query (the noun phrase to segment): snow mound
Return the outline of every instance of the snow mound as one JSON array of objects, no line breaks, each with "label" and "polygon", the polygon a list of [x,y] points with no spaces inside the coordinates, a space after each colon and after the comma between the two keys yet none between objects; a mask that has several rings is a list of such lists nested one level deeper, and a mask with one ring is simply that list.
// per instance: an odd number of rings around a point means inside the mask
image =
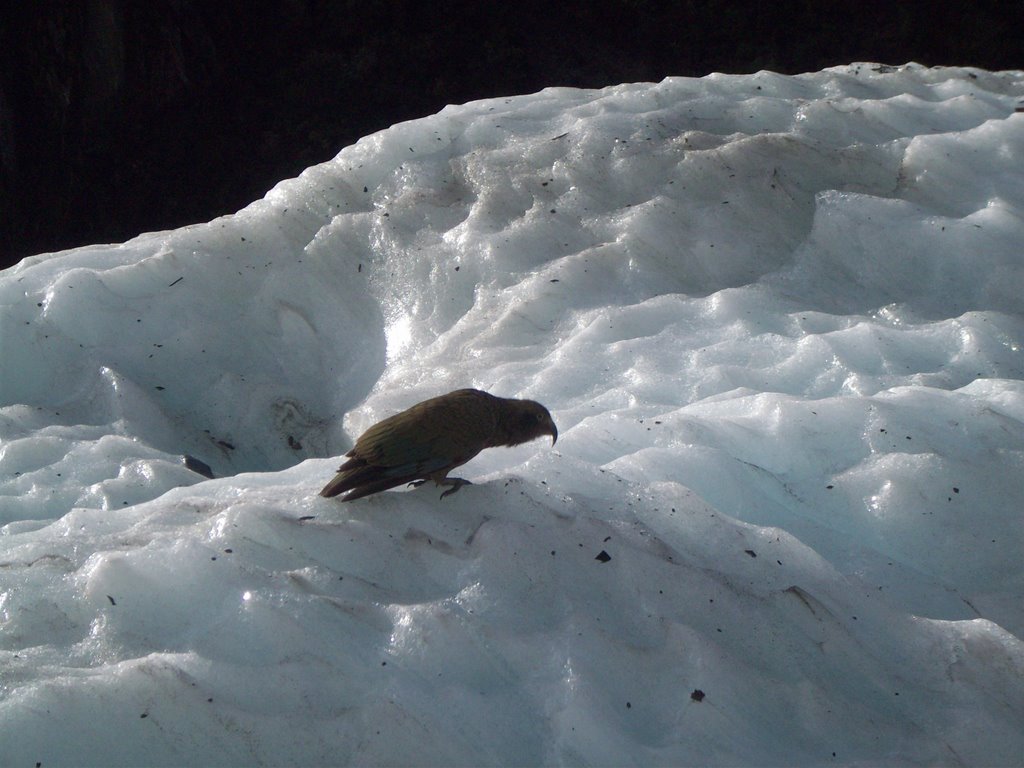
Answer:
[{"label": "snow mound", "polygon": [[[1024,754],[1024,574],[1020,512],[1024,498],[1024,184],[1017,169],[1024,152],[1024,73],[857,64],[789,78],[769,72],[582,90],[561,89],[452,107],[365,138],[232,216],[123,243],[34,256],[0,275],[0,765],[562,764],[1013,764]],[[482,454],[459,472],[475,482],[442,501],[432,486],[342,504],[316,495],[363,428],[411,403],[464,385],[541,401],[552,410],[561,438]]]}]

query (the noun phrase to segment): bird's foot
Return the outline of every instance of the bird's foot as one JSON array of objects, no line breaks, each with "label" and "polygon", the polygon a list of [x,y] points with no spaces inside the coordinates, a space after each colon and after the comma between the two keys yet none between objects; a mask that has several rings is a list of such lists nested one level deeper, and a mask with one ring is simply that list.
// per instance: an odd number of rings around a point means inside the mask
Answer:
[{"label": "bird's foot", "polygon": [[441,494],[440,499],[456,492],[464,485],[472,485],[472,482],[461,478],[447,478],[437,482],[437,485],[448,485],[453,486]]}]

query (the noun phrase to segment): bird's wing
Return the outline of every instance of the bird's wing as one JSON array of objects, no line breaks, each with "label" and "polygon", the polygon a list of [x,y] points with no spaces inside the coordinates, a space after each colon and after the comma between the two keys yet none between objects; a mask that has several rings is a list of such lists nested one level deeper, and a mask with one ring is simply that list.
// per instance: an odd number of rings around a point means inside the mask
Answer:
[{"label": "bird's wing", "polygon": [[415,467],[423,474],[464,463],[485,447],[495,428],[496,416],[491,396],[472,390],[461,390],[422,403],[382,421],[367,430],[358,440],[350,455],[378,467]]}]

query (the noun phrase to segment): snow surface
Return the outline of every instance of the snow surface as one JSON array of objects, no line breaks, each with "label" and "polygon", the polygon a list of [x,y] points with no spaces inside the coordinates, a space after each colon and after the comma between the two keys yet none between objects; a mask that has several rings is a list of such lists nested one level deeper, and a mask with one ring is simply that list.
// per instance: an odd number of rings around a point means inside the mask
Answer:
[{"label": "snow surface", "polygon": [[[1024,113],[1024,73],[859,64],[803,75],[708,76],[587,91],[560,88],[457,106],[367,137],[232,216],[119,244],[35,256],[0,274],[0,758],[2,766],[415,764],[1004,765],[1024,763]],[[343,504],[316,495],[358,433],[376,420],[427,397],[465,385],[540,400],[554,412],[561,439],[481,454],[460,472],[476,482],[443,501],[432,485]]]}]

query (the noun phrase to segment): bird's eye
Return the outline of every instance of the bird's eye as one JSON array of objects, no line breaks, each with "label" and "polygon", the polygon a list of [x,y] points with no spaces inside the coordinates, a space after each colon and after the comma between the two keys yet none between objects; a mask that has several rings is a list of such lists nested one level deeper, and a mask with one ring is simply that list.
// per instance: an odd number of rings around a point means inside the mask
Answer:
[{"label": "bird's eye", "polygon": [[536,419],[538,422],[542,422],[543,420],[543,414],[539,413],[536,414]]}]

